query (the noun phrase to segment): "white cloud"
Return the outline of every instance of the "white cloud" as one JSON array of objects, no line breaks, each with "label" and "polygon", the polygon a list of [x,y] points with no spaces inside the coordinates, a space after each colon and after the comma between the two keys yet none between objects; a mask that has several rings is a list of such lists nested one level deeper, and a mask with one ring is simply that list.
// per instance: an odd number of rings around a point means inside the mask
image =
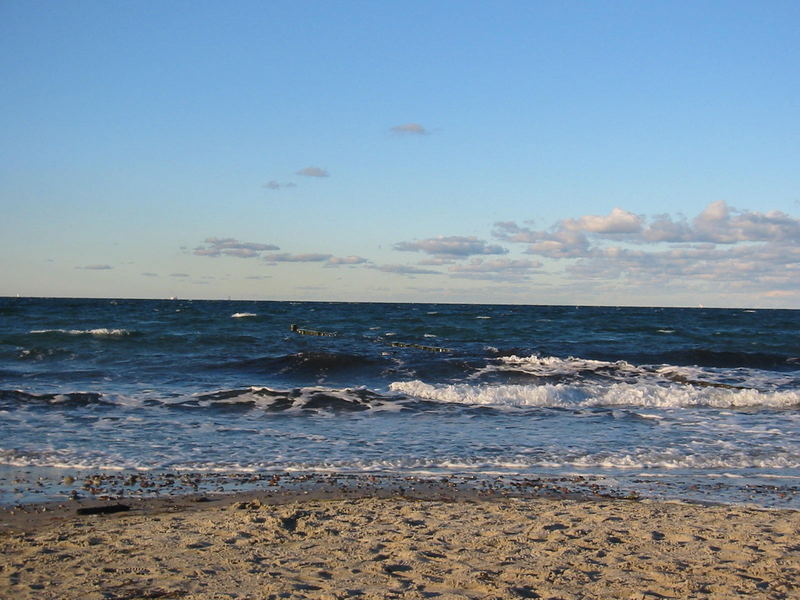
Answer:
[{"label": "white cloud", "polygon": [[434,270],[424,269],[410,265],[392,264],[388,264],[386,265],[376,265],[369,267],[383,272],[407,275],[416,275],[439,274],[441,273]]},{"label": "white cloud", "polygon": [[398,125],[391,128],[391,131],[396,134],[403,135],[426,135],[430,133],[425,127],[420,124],[416,123],[405,123],[407,124]]},{"label": "white cloud", "polygon": [[721,292],[737,290],[754,292],[780,289],[789,290],[800,289],[800,247],[783,244],[744,245],[720,248],[704,246],[696,247],[681,247],[658,251],[634,250],[615,247],[598,250],[593,257],[581,260],[567,267],[567,273],[579,279],[616,281],[641,286],[655,286],[659,288],[680,286],[685,288],[702,287],[710,292]]},{"label": "white cloud", "polygon": [[262,185],[263,188],[271,190],[278,190],[286,188],[293,188],[297,187],[297,184],[290,182],[283,183],[273,180],[272,180]]},{"label": "white cloud", "polygon": [[572,230],[596,233],[609,234],[638,233],[642,228],[642,217],[638,216],[619,208],[614,208],[609,215],[605,216],[589,215],[585,215],[577,219],[569,219],[563,222],[564,228]]},{"label": "white cloud", "polygon": [[241,242],[233,238],[220,238],[212,237],[205,240],[206,246],[199,246],[194,249],[193,254],[199,256],[204,256],[217,257],[223,255],[232,256],[242,258],[253,258],[259,256],[261,252],[279,250],[278,246],[272,244],[268,244],[249,242]]},{"label": "white cloud", "polygon": [[590,255],[590,245],[588,239],[583,233],[573,231],[563,230],[550,234],[543,234],[539,240],[534,241],[525,252],[529,254],[539,255],[552,258],[575,258]]},{"label": "white cloud", "polygon": [[302,254],[280,253],[264,254],[263,256],[263,260],[273,264],[281,262],[321,262],[326,261],[333,256],[329,254],[308,253]]},{"label": "white cloud", "polygon": [[590,241],[583,232],[564,228],[561,221],[553,231],[537,231],[518,226],[512,222],[496,223],[494,235],[498,238],[511,242],[530,244],[525,253],[539,255],[554,258],[575,258],[590,255]]},{"label": "white cloud", "polygon": [[617,208],[606,216],[589,215],[560,221],[548,230],[535,230],[509,222],[495,223],[495,238],[526,245],[525,253],[545,257],[558,263],[564,259],[569,259],[562,275],[571,282],[613,283],[618,291],[621,286],[653,290],[668,285],[672,291],[678,288],[706,293],[771,293],[774,298],[800,290],[800,220],[778,211],[765,212],[736,210],[722,200],[710,204],[692,220],[663,214],[648,219]]},{"label": "white cloud", "polygon": [[368,263],[368,259],[358,256],[353,256],[339,257],[333,256],[328,259],[326,266],[336,267],[342,265],[358,265]]},{"label": "white cloud", "polygon": [[259,251],[248,248],[231,248],[223,251],[223,253],[229,256],[233,256],[241,258],[254,258],[259,256]]},{"label": "white cloud", "polygon": [[740,211],[730,208],[725,201],[717,201],[710,204],[689,224],[684,217],[674,221],[669,215],[658,215],[641,234],[641,242],[667,242],[671,243],[686,242],[694,243],[735,244],[741,242],[761,242],[800,241],[800,219],[796,219],[780,211],[772,211],[765,213],[754,211]]},{"label": "white cloud", "polygon": [[329,177],[328,171],[319,167],[314,166],[310,166],[299,170],[296,174],[301,176],[321,178]]},{"label": "white cloud", "polygon": [[690,241],[692,234],[691,227],[683,217],[675,221],[668,215],[665,214],[656,216],[646,229],[641,232],[642,241],[647,242],[686,242]]},{"label": "white cloud", "polygon": [[800,241],[800,220],[794,219],[779,211],[772,211],[768,213],[745,211],[735,211],[729,208],[724,201],[718,201],[709,205],[693,222],[694,241],[704,241],[727,244],[745,241],[779,241],[792,240],[796,242]]},{"label": "white cloud", "polygon": [[472,279],[485,279],[505,281],[517,281],[528,279],[532,273],[541,267],[542,263],[525,259],[515,260],[502,258],[490,259],[474,258],[469,263],[450,266],[448,271],[453,274],[452,277]]},{"label": "white cloud", "polygon": [[674,220],[668,215],[656,215],[648,225],[644,218],[616,208],[607,216],[586,215],[578,218],[560,221],[550,230],[532,230],[512,222],[495,223],[495,237],[506,241],[531,244],[529,253],[553,257],[575,257],[591,255],[592,241],[597,245],[601,239],[612,238],[642,244],[663,242],[670,243],[694,243],[735,244],[741,242],[761,242],[800,241],[800,220],[779,211],[764,213],[731,209],[723,200],[709,204],[690,224],[684,217]]},{"label": "white cloud", "polygon": [[484,241],[472,236],[440,236],[433,238],[411,242],[399,242],[393,245],[394,250],[402,251],[423,252],[441,258],[467,257],[474,255],[506,254],[508,250],[498,245],[489,245]]}]

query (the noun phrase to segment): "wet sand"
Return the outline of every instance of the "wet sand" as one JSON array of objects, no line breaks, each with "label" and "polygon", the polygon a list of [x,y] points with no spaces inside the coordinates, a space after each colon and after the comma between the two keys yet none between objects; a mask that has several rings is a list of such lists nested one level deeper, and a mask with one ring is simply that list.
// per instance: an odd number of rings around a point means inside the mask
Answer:
[{"label": "wet sand", "polygon": [[83,508],[123,504],[130,509],[110,514],[77,514],[75,504],[0,511],[0,597],[26,599],[108,599],[183,598],[187,599],[350,598],[556,598],[560,599],[661,598],[800,598],[800,512],[605,498],[489,497],[430,490],[415,497],[369,493],[355,496],[257,493],[215,498],[182,497],[83,504]]}]

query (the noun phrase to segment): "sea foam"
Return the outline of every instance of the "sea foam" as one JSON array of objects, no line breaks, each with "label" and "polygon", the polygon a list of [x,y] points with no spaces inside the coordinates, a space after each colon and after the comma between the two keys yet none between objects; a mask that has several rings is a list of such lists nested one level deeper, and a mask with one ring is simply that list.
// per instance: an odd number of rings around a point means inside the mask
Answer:
[{"label": "sea foam", "polygon": [[133,333],[127,329],[115,328],[95,328],[93,329],[85,329],[81,330],[75,329],[70,330],[62,329],[55,329],[33,330],[30,331],[31,334],[54,334],[77,335],[88,335],[102,337],[119,337],[131,335]]},{"label": "sea foam", "polygon": [[609,385],[546,384],[542,385],[514,385],[430,384],[417,380],[391,383],[389,387],[393,391],[419,399],[448,403],[497,406],[502,407],[545,407],[572,408],[630,406],[668,409],[694,407],[729,408],[758,408],[783,409],[800,405],[800,391],[762,392],[750,389],[728,389],[712,388],[689,385],[665,385],[616,383]]}]

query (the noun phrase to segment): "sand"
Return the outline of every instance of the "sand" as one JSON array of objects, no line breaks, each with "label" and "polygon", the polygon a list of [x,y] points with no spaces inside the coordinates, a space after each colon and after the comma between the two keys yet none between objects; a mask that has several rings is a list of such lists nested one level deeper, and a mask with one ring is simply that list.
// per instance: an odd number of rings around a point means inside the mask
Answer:
[{"label": "sand", "polygon": [[284,500],[250,496],[205,502],[167,500],[137,503],[131,511],[105,515],[77,515],[73,506],[55,511],[6,511],[0,517],[0,599],[105,599],[176,598],[190,599],[347,598],[556,598],[560,599],[629,598],[800,598],[800,512],[627,500],[547,498],[443,499],[380,498]]}]

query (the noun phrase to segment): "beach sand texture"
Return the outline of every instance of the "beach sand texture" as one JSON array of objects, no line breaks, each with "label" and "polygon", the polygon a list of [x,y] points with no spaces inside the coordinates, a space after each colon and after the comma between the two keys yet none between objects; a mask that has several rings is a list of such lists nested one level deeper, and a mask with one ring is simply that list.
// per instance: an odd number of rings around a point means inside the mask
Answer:
[{"label": "beach sand texture", "polygon": [[60,516],[21,525],[6,515],[0,545],[0,597],[7,599],[116,599],[173,598],[195,599],[348,598],[548,598],[569,599],[622,598],[800,598],[800,512],[736,507],[614,500],[529,499],[455,500],[392,498],[338,499],[269,504],[250,496],[203,503],[178,502],[173,506],[153,505],[114,515]]}]

